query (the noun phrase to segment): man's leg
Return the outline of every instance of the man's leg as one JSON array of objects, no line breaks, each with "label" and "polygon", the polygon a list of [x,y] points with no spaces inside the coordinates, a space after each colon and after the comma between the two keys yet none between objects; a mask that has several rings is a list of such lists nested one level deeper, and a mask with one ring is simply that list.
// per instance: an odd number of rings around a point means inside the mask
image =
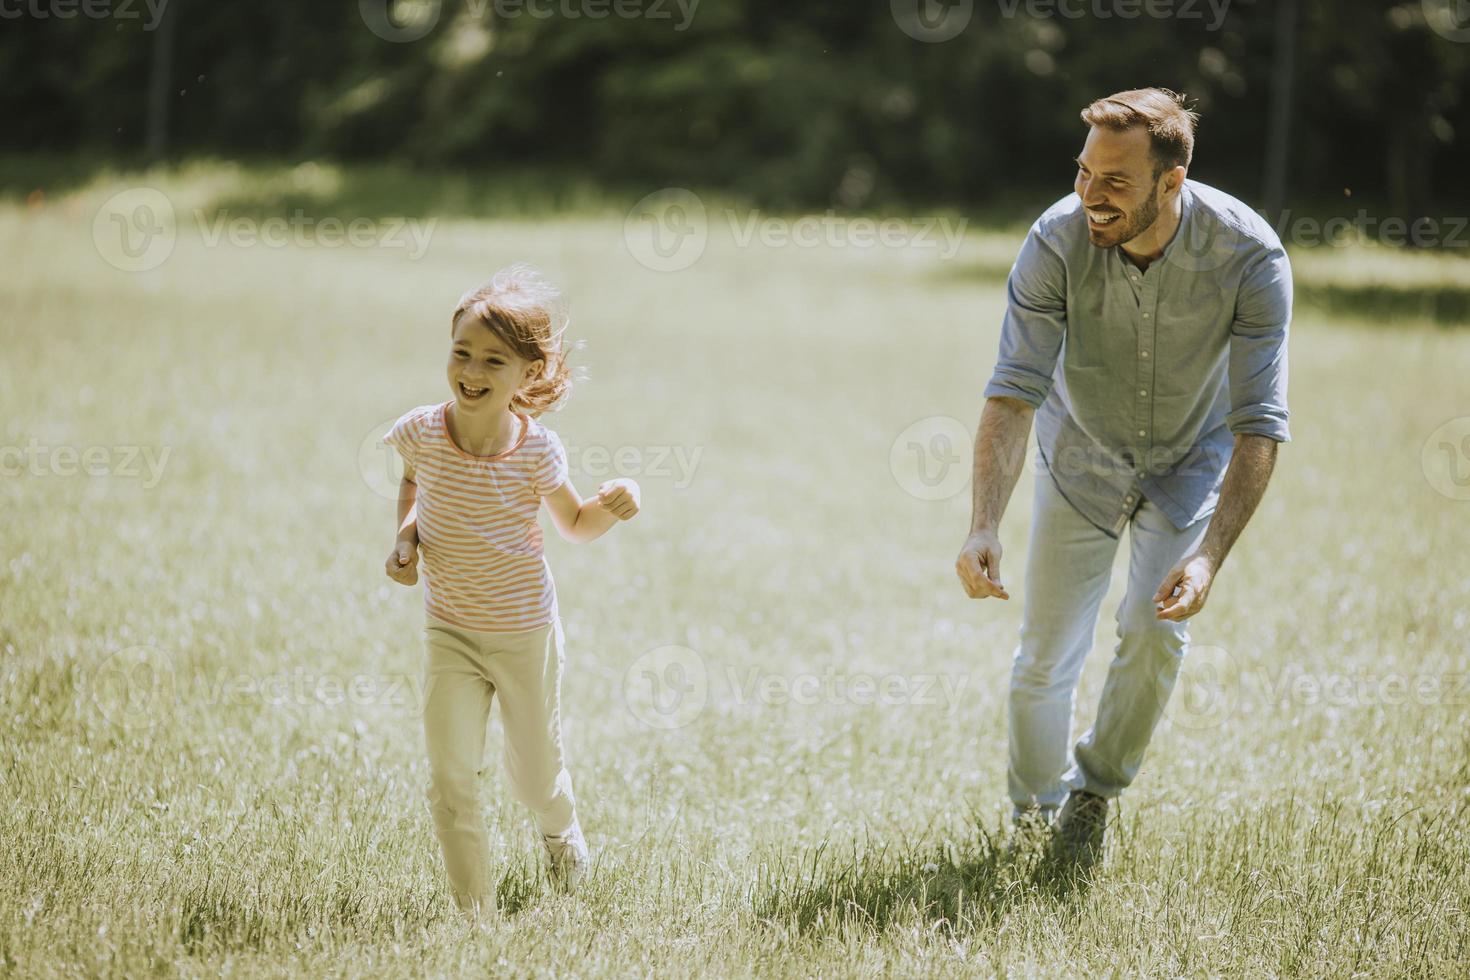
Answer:
[{"label": "man's leg", "polygon": [[1186,623],[1156,619],[1153,597],[1164,578],[1181,557],[1195,549],[1202,540],[1209,521],[1204,519],[1179,532],[1157,507],[1146,500],[1135,513],[1130,525],[1130,563],[1127,593],[1116,614],[1118,642],[1100,700],[1095,723],[1075,747],[1075,764],[1066,777],[1069,787],[1107,798],[1115,797],[1134,780],[1151,737],[1171,692],[1189,641]]},{"label": "man's leg", "polygon": [[1009,793],[1017,814],[1032,808],[1055,810],[1068,794],[1062,776],[1067,767],[1075,689],[1095,630],[1100,603],[1107,590],[1117,542],[1078,513],[1057,490],[1051,476],[1043,471],[1036,475],[1033,519],[1026,572],[1021,641],[1014,654],[1009,697]]}]

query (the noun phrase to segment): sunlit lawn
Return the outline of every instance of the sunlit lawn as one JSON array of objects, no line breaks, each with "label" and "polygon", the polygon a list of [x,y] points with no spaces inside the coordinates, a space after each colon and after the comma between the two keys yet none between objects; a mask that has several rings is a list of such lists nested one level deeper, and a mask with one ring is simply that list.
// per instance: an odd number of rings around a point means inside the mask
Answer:
[{"label": "sunlit lawn", "polygon": [[[0,746],[0,974],[466,975],[485,963],[509,974],[1074,974],[1459,973],[1470,956],[1470,618],[1470,492],[1423,460],[1440,425],[1470,414],[1470,331],[1415,315],[1414,289],[1465,290],[1470,263],[1378,249],[1305,254],[1291,354],[1292,431],[1267,497],[1191,629],[1198,649],[1136,785],[1125,795],[1108,863],[1090,889],[1073,889],[991,850],[1004,802],[1004,695],[1018,624],[1032,473],[1024,474],[1003,526],[1010,604],[966,601],[951,570],[968,518],[967,487],[937,501],[907,459],[917,437],[927,477],[968,465],[968,449],[942,437],[977,420],[1018,235],[972,229],[951,261],[934,248],[738,245],[713,201],[708,248],[688,269],[657,273],[633,259],[620,207],[581,202],[568,218],[439,219],[419,259],[403,248],[211,243],[190,211],[250,200],[261,181],[220,169],[89,182],[34,204],[0,204],[0,532]],[[563,712],[580,809],[598,864],[583,894],[567,900],[545,890],[528,816],[507,796],[494,732],[483,790],[508,913],[493,936],[467,937],[450,914],[422,788],[426,774],[417,709],[421,597],[383,577],[394,510],[375,436],[408,407],[441,400],[449,313],[460,292],[516,258],[535,261],[566,286],[588,379],[550,423],[572,449],[584,494],[619,467],[642,481],[644,514],[590,547],[549,542],[569,641]],[[182,226],[171,255],[151,272],[120,272],[95,247],[93,217],[110,194],[142,182],[166,191]],[[1079,725],[1089,720],[1112,647],[1119,569],[1078,700]],[[1343,306],[1330,297],[1371,277],[1383,290]],[[687,682],[686,701],[651,703]]]}]

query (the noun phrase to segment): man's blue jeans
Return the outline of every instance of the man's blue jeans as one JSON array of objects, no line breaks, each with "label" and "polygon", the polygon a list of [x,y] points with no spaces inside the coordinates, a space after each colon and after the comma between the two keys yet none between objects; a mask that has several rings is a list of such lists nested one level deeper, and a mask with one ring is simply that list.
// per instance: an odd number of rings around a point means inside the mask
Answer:
[{"label": "man's blue jeans", "polygon": [[1093,726],[1068,754],[1076,689],[1093,636],[1119,541],[1097,528],[1068,503],[1043,467],[1036,477],[1020,644],[1015,651],[1009,696],[1009,792],[1016,809],[1059,807],[1070,790],[1082,790],[1112,799],[1133,781],[1173,686],[1189,641],[1185,623],[1157,620],[1153,596],[1172,566],[1200,544],[1209,521],[1204,517],[1181,533],[1154,504],[1143,498],[1127,522],[1130,559],[1126,594],[1116,614],[1118,641]]}]

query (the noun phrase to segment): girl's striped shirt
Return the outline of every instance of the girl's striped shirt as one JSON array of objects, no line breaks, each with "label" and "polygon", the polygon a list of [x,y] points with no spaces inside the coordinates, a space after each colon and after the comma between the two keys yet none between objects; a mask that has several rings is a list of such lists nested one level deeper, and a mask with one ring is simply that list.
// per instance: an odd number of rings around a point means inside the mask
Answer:
[{"label": "girl's striped shirt", "polygon": [[449,402],[415,408],[401,417],[384,437],[414,469],[417,488],[417,523],[425,585],[425,613],[462,629],[492,632],[524,631],[546,625],[558,616],[554,583],[543,553],[543,539],[537,516],[542,499],[568,479],[567,455],[558,436],[534,419],[518,414],[519,434],[512,447],[494,456],[480,457],[464,452],[449,436],[445,416]]}]

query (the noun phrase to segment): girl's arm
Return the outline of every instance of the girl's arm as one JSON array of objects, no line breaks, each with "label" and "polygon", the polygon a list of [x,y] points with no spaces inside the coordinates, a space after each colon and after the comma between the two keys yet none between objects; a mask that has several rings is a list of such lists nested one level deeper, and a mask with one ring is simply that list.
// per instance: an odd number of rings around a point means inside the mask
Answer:
[{"label": "girl's arm", "polygon": [[637,482],[630,479],[615,479],[602,484],[594,497],[583,500],[569,479],[544,498],[555,526],[565,540],[575,543],[586,543],[600,537],[618,521],[630,519],[638,513],[640,492]]},{"label": "girl's arm", "polygon": [[397,543],[406,541],[416,546],[418,542],[416,519],[416,499],[417,487],[414,479],[415,471],[411,466],[405,463],[405,471],[400,482],[397,509],[398,521]]},{"label": "girl's arm", "polygon": [[416,498],[417,490],[412,467],[406,466],[404,475],[400,482],[397,510],[398,517],[397,522],[398,530],[393,551],[385,563],[385,570],[390,578],[404,585],[413,585],[417,582],[418,540],[416,517]]}]

